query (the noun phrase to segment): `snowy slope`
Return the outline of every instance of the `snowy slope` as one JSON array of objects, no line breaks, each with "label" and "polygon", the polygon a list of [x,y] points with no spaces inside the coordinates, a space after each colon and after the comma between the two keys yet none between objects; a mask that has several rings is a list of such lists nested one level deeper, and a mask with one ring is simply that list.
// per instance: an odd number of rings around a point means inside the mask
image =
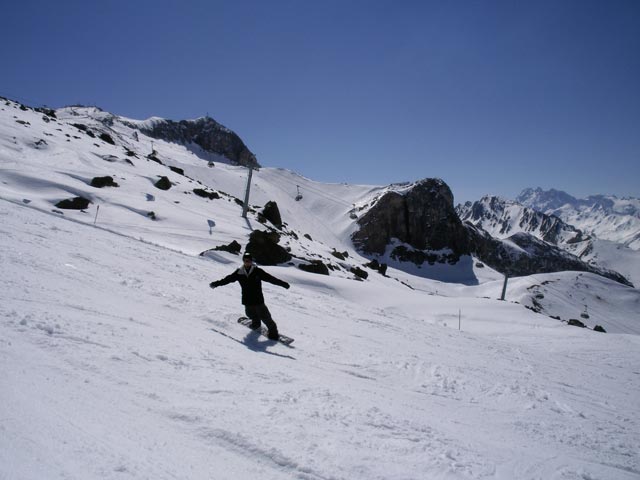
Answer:
[{"label": "snowy slope", "polygon": [[[355,479],[441,478],[445,479],[632,478],[640,477],[640,335],[637,291],[585,273],[575,288],[615,292],[615,300],[591,316],[613,309],[627,334],[602,334],[569,326],[514,303],[497,301],[502,283],[486,268],[475,287],[432,281],[390,268],[387,278],[373,273],[362,283],[344,274],[318,277],[287,266],[265,268],[293,285],[289,291],[265,285],[266,300],[282,332],[297,339],[290,349],[257,336],[234,321],[242,312],[237,284],[211,291],[207,284],[233,271],[238,258],[227,252],[200,258],[198,253],[213,246],[247,238],[251,228],[262,228],[252,213],[246,223],[234,198],[222,194],[218,201],[194,196],[193,188],[206,188],[242,198],[247,170],[218,162],[214,168],[183,147],[155,140],[154,147],[164,164],[184,168],[185,177],[143,157],[152,147],[142,134],[136,143],[126,125],[97,123],[92,128],[111,130],[116,146],[88,137],[63,119],[43,121],[42,114],[4,104],[0,124],[0,357],[0,479],[244,479],[252,478]],[[256,206],[275,199],[289,228],[314,239],[284,240],[310,255],[325,256],[333,249],[350,251],[349,262],[362,262],[348,240],[354,223],[349,210],[365,206],[384,187],[319,184],[286,171],[265,168],[255,173],[250,202]],[[79,194],[94,201],[85,212],[57,209],[58,201]],[[512,279],[507,300],[527,301],[525,282],[540,279]],[[113,175],[120,187],[97,189],[87,184],[96,175]],[[570,303],[570,274],[562,274],[554,285]],[[168,192],[156,189],[152,184],[163,174],[175,184]],[[126,157],[125,147],[135,149],[138,157]],[[293,200],[299,184],[304,199]],[[90,114],[82,122],[96,121]]]},{"label": "snowy slope", "polygon": [[[640,336],[606,335],[567,326],[517,305],[491,300],[427,295],[375,279],[367,284],[334,277],[317,277],[289,268],[268,269],[294,286],[288,291],[266,286],[270,306],[282,330],[297,339],[291,350],[257,337],[234,321],[240,312],[237,286],[211,291],[206,283],[227,273],[231,266],[149,244],[0,200],[2,265],[0,315],[2,372],[0,376],[0,478],[21,479],[58,478],[263,478],[524,478],[636,478],[640,474],[638,400],[640,381]],[[458,331],[458,309],[462,309],[462,331]]]},{"label": "snowy slope", "polygon": [[588,243],[590,244],[587,249],[581,252],[575,252],[574,254],[579,255],[582,260],[592,263],[605,266],[622,274],[632,282],[636,288],[640,288],[640,252],[622,244],[606,240],[594,239]]}]

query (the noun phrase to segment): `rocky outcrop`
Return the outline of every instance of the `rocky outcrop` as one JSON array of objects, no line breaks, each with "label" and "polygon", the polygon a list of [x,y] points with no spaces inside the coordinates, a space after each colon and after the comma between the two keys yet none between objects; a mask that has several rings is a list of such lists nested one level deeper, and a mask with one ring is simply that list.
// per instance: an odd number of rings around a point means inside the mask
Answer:
[{"label": "rocky outcrop", "polygon": [[254,259],[261,265],[275,265],[287,262],[293,258],[288,251],[278,244],[281,236],[276,232],[269,232],[256,230],[251,233],[250,238],[245,250],[251,253]]},{"label": "rocky outcrop", "polygon": [[105,176],[101,177],[94,177],[89,185],[96,188],[113,187],[119,187],[118,183],[115,182],[112,176]]},{"label": "rocky outcrop", "polygon": [[393,239],[411,246],[414,250],[435,251],[447,249],[456,257],[469,253],[469,248],[466,231],[455,211],[453,203],[453,195],[446,183],[439,179],[426,179],[416,183],[404,192],[390,191],[381,197],[371,209],[358,220],[360,229],[351,236],[354,244],[365,253],[383,255]]},{"label": "rocky outcrop", "polygon": [[84,210],[88,208],[91,203],[91,201],[83,197],[73,197],[75,198],[66,199],[59,202],[54,205],[58,208],[64,209],[79,210]]},{"label": "rocky outcrop", "polygon": [[187,146],[195,144],[207,152],[220,155],[240,165],[255,167],[259,167],[256,157],[246,146],[239,136],[208,116],[194,120],[186,120],[176,121],[161,119],[137,123],[128,123],[129,126],[138,129],[150,137],[164,140],[175,143],[179,143]]},{"label": "rocky outcrop", "polygon": [[527,233],[519,232],[504,240],[494,238],[486,231],[467,222],[465,226],[468,233],[471,252],[483,262],[500,272],[510,276],[521,276],[542,273],[549,273],[561,271],[584,271],[601,275],[626,285],[633,286],[625,277],[616,272],[583,262],[577,257],[552,244],[543,241]]},{"label": "rocky outcrop", "polygon": [[266,219],[273,224],[276,228],[281,229],[283,225],[281,214],[278,206],[275,201],[270,201],[265,204],[263,210],[259,214],[259,219],[263,224]]},{"label": "rocky outcrop", "polygon": [[169,190],[172,186],[172,184],[169,179],[165,176],[161,176],[159,180],[154,184],[155,187],[162,190]]}]

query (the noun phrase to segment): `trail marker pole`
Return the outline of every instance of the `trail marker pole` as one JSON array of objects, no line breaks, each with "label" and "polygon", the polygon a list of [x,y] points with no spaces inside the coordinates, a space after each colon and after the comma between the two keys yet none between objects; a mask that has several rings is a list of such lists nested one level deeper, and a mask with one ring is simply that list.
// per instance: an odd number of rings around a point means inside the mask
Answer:
[{"label": "trail marker pole", "polygon": [[96,211],[96,215],[94,221],[94,225],[96,224],[98,216],[99,211],[99,207],[100,207],[98,204]]},{"label": "trail marker pole", "polygon": [[508,275],[505,274],[503,287],[501,296],[500,300],[504,301],[505,300],[507,285],[508,279]]},{"label": "trail marker pole", "polygon": [[459,332],[461,329],[461,311],[459,308]]},{"label": "trail marker pole", "polygon": [[248,176],[246,189],[243,207],[242,217],[245,218],[247,217],[247,213],[249,201],[250,189],[253,170],[253,168],[249,166],[249,174]]}]

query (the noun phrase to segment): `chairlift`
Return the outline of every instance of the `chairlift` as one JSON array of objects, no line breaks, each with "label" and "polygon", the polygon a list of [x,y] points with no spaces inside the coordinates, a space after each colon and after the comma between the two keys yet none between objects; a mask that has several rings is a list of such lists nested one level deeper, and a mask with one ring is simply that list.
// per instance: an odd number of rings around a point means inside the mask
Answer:
[{"label": "chairlift", "polygon": [[585,311],[580,314],[581,318],[587,319],[591,318],[590,317],[588,313],[588,307],[589,306],[585,305]]},{"label": "chairlift", "polygon": [[300,192],[300,188],[298,184],[297,186],[297,194],[295,198],[296,201],[300,201],[303,197],[301,193]]}]

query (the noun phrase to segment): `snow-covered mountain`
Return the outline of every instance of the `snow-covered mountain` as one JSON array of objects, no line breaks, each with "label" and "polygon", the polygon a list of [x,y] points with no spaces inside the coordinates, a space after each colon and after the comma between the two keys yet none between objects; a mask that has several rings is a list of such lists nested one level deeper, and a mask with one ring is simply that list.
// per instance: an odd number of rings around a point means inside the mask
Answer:
[{"label": "snow-covered mountain", "polygon": [[596,236],[600,239],[616,242],[635,250],[640,250],[640,199],[634,198],[620,198],[610,195],[596,195],[590,196],[585,199],[578,199],[564,192],[552,189],[547,191],[529,188],[524,190],[516,199],[517,202],[535,210],[559,217],[564,221],[590,235]]},{"label": "snow-covered mountain", "polygon": [[[485,196],[481,200],[456,206],[456,210],[461,219],[472,224],[499,239],[506,239],[518,233],[530,234],[536,238],[559,247],[592,266],[618,272],[636,286],[640,285],[640,253],[622,244],[600,239],[593,234],[586,234],[581,230],[567,223],[558,216],[540,211],[515,201],[492,196]],[[557,205],[569,196],[561,191],[541,197],[549,205]]]},{"label": "snow-covered mountain", "polygon": [[525,207],[520,203],[494,196],[486,196],[475,202],[468,202],[455,208],[462,221],[467,221],[482,228],[496,238],[507,238],[515,233],[522,232],[528,233],[542,240],[556,245],[571,244],[588,240],[588,237],[575,227],[564,222],[558,217],[546,214],[531,208]]},{"label": "snow-covered mountain", "polygon": [[[640,292],[595,274],[568,272],[510,279],[505,302],[499,301],[503,276],[469,255],[456,264],[390,265],[384,274],[353,246],[352,235],[377,198],[412,187],[322,184],[281,169],[265,167],[253,172],[247,219],[241,217],[248,171],[220,153],[215,159],[191,145],[154,138],[116,116],[93,109],[35,110],[7,100],[0,102],[0,442],[0,478],[20,480],[48,478],[93,479],[249,478],[356,479],[441,478],[445,479],[636,478],[640,471],[640,421],[637,416],[640,385]],[[242,312],[237,284],[213,290],[207,285],[236,269],[239,256],[217,247],[245,246],[262,230],[292,258],[266,270],[291,284],[290,291],[265,285],[266,300],[282,332],[296,339],[291,349],[257,336],[235,321]],[[267,216],[265,204],[276,201],[283,225],[279,228]],[[318,268],[320,261],[332,275],[317,275],[299,267]],[[581,319],[590,329],[567,326],[571,318]],[[454,283],[472,275],[476,282]],[[601,324],[608,334],[591,331]],[[580,317],[587,305],[589,319]]]},{"label": "snow-covered mountain", "polygon": [[[467,224],[476,245],[474,252],[484,261],[503,272],[516,276],[546,272],[569,270],[588,271],[606,276],[626,284],[634,284],[631,280],[618,272],[608,264],[594,261],[592,257],[585,257],[588,253],[593,251],[594,240],[574,227],[565,223],[558,217],[533,210],[518,203],[493,196],[485,196],[479,201],[466,203],[456,207],[456,211],[461,220]],[[631,272],[637,272],[634,267]]]}]

